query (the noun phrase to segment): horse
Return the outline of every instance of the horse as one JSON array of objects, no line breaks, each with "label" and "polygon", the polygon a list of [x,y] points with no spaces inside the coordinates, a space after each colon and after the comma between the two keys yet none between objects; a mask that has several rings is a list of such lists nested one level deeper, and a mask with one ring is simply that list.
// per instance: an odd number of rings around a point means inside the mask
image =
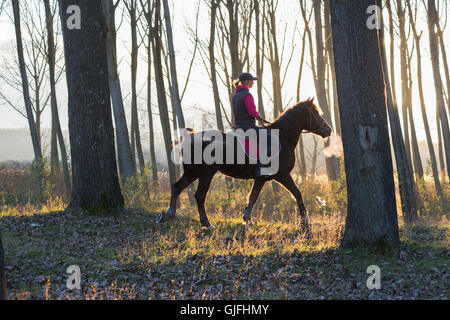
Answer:
[{"label": "horse", "polygon": [[[265,183],[271,180],[275,180],[286,188],[296,200],[301,217],[301,226],[309,233],[309,225],[306,207],[303,202],[302,195],[291,174],[295,164],[295,149],[302,132],[315,134],[325,138],[329,137],[332,132],[332,128],[322,116],[322,112],[311,98],[287,108],[272,124],[263,126],[267,129],[278,129],[278,137],[281,148],[278,155],[279,159],[279,169],[274,175],[257,177],[255,175],[256,164],[247,163],[239,164],[235,162],[231,164],[221,163],[206,164],[203,160],[200,164],[185,163],[188,161],[183,161],[184,175],[171,186],[171,195],[169,209],[157,217],[156,223],[164,222],[175,217],[178,197],[183,190],[198,179],[198,186],[195,193],[195,197],[202,227],[208,229],[216,229],[210,223],[207,217],[204,204],[213,177],[218,172],[233,178],[254,180],[252,188],[248,198],[248,203],[243,216],[244,223],[251,224],[251,212]],[[205,132],[196,132],[190,128],[186,128],[188,134],[202,134]],[[202,151],[208,145],[212,141],[202,141]],[[224,142],[227,134],[220,131],[218,133],[223,135]]]}]

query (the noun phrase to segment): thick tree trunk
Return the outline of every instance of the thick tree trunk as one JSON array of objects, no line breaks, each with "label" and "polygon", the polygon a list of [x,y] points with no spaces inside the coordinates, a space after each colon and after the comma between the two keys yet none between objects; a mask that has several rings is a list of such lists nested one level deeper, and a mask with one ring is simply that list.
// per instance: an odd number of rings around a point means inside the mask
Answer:
[{"label": "thick tree trunk", "polygon": [[8,299],[7,286],[7,282],[5,269],[4,258],[4,252],[2,243],[1,232],[0,233],[0,300],[6,300]]},{"label": "thick tree trunk", "polygon": [[377,30],[371,30],[365,27],[367,18],[366,11],[369,6],[376,4],[374,0],[362,0],[349,2],[331,1],[331,15],[338,95],[343,139],[348,199],[348,209],[343,244],[397,244],[399,240],[395,194],[395,190],[386,111],[385,90],[378,41]]},{"label": "thick tree trunk", "polygon": [[34,120],[30,96],[28,82],[24,57],[24,53],[22,41],[21,27],[20,22],[20,6],[18,0],[12,0],[13,13],[14,19],[15,32],[17,45],[17,52],[22,84],[23,95],[24,99],[27,118],[29,126],[32,143],[34,152],[35,160],[40,161],[42,158],[42,153],[40,148],[39,137],[36,128],[36,124]]},{"label": "thick tree trunk", "polygon": [[68,105],[69,127],[72,161],[72,176],[73,184],[72,195],[69,208],[80,208],[93,212],[109,212],[112,208],[123,205],[124,201],[120,188],[118,177],[115,153],[113,125],[112,126],[110,93],[108,83],[108,72],[106,46],[107,30],[100,1],[83,0],[77,1],[82,13],[82,29],[68,29],[66,21],[68,17],[67,8],[74,3],[69,0],[59,0],[61,23],[63,32],[68,93]]},{"label": "thick tree trunk", "polygon": [[115,8],[112,0],[102,0],[105,19],[108,28],[108,32],[106,45],[107,49],[108,75],[109,85],[111,93],[111,98],[114,116],[116,137],[118,160],[119,170],[122,182],[136,174],[135,162],[132,155],[130,142],[121,90],[120,80],[117,68],[117,58],[115,40],[116,42],[115,17]]},{"label": "thick tree trunk", "polygon": [[[49,0],[44,0],[46,16],[47,32],[47,41],[48,59],[50,83],[51,97],[52,127],[52,153],[55,153],[56,166],[58,167],[57,139],[59,143],[63,168],[63,173],[66,196],[70,195],[71,189],[71,180],[69,171],[68,158],[60,121],[57,103],[56,92],[56,82],[55,75],[56,59],[54,39],[53,22],[54,17],[51,11]],[[57,150],[53,150],[54,147]]]},{"label": "thick tree trunk", "polygon": [[433,70],[433,74],[438,108],[442,131],[443,142],[445,150],[445,156],[447,168],[447,176],[450,176],[450,136],[448,120],[445,108],[445,104],[443,96],[443,88],[439,65],[439,55],[437,37],[435,30],[436,23],[438,18],[435,6],[435,0],[428,0],[428,25],[430,49],[431,58]]}]

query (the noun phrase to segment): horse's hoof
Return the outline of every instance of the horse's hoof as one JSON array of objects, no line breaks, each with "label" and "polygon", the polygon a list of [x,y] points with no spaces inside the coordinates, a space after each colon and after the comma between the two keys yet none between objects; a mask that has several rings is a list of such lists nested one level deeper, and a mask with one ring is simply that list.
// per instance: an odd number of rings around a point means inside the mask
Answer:
[{"label": "horse's hoof", "polygon": [[159,214],[156,220],[156,224],[158,224],[167,220],[165,217],[165,213],[160,213],[162,214]]},{"label": "horse's hoof", "polygon": [[215,230],[216,228],[215,226],[210,224],[209,226],[202,226],[202,229],[210,231],[208,230]]},{"label": "horse's hoof", "polygon": [[157,224],[168,221],[169,220],[174,218],[174,216],[172,216],[165,212],[161,212],[163,213],[159,214],[156,220],[156,224]]},{"label": "horse's hoof", "polygon": [[253,224],[253,222],[249,219],[244,219],[244,225],[248,226],[252,226]]}]

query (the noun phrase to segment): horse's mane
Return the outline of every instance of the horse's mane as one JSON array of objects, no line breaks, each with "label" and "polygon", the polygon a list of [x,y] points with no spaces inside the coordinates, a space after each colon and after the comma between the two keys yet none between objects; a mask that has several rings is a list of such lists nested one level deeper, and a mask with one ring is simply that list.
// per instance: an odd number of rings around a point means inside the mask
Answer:
[{"label": "horse's mane", "polygon": [[303,110],[307,108],[313,108],[322,115],[323,113],[321,109],[316,105],[314,103],[312,99],[307,99],[309,100],[302,101],[292,106],[287,108],[283,113],[279,115],[269,127],[275,129],[280,129],[284,128],[289,130],[293,125],[298,125],[299,113]]}]

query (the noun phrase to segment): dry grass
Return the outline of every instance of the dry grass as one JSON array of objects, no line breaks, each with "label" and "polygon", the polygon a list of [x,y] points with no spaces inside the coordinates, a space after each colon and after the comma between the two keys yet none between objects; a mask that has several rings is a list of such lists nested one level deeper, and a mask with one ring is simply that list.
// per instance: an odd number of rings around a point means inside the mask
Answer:
[{"label": "dry grass", "polygon": [[[306,206],[310,212],[312,236],[308,239],[302,234],[295,202],[282,186],[276,194],[270,183],[266,184],[254,209],[255,224],[251,227],[244,226],[241,220],[251,186],[251,181],[234,181],[234,189],[228,193],[222,176],[215,177],[206,204],[209,220],[218,228],[212,232],[201,229],[196,208],[189,205],[186,192],[182,194],[176,220],[162,225],[154,224],[157,214],[166,209],[170,197],[167,177],[161,176],[159,187],[147,192],[145,180],[141,178],[124,187],[127,208],[107,216],[93,216],[83,212],[63,212],[65,204],[61,197],[50,197],[43,203],[9,203],[7,193],[21,188],[6,189],[2,183],[0,220],[6,254],[8,282],[11,299],[323,299],[434,298],[445,299],[449,297],[448,286],[449,229],[448,208],[442,207],[433,191],[433,180],[425,179],[419,189],[424,210],[417,225],[406,227],[400,222],[402,244],[400,248],[381,253],[369,248],[338,249],[345,222],[345,189],[340,182],[331,185],[322,177],[299,182]],[[375,292],[365,288],[366,268],[372,264],[381,265],[383,274],[383,288]],[[66,289],[66,268],[73,264],[79,265],[82,272],[82,289],[73,291]],[[28,179],[22,171],[21,178],[16,184]],[[445,193],[449,194],[449,183],[444,183]]]}]

